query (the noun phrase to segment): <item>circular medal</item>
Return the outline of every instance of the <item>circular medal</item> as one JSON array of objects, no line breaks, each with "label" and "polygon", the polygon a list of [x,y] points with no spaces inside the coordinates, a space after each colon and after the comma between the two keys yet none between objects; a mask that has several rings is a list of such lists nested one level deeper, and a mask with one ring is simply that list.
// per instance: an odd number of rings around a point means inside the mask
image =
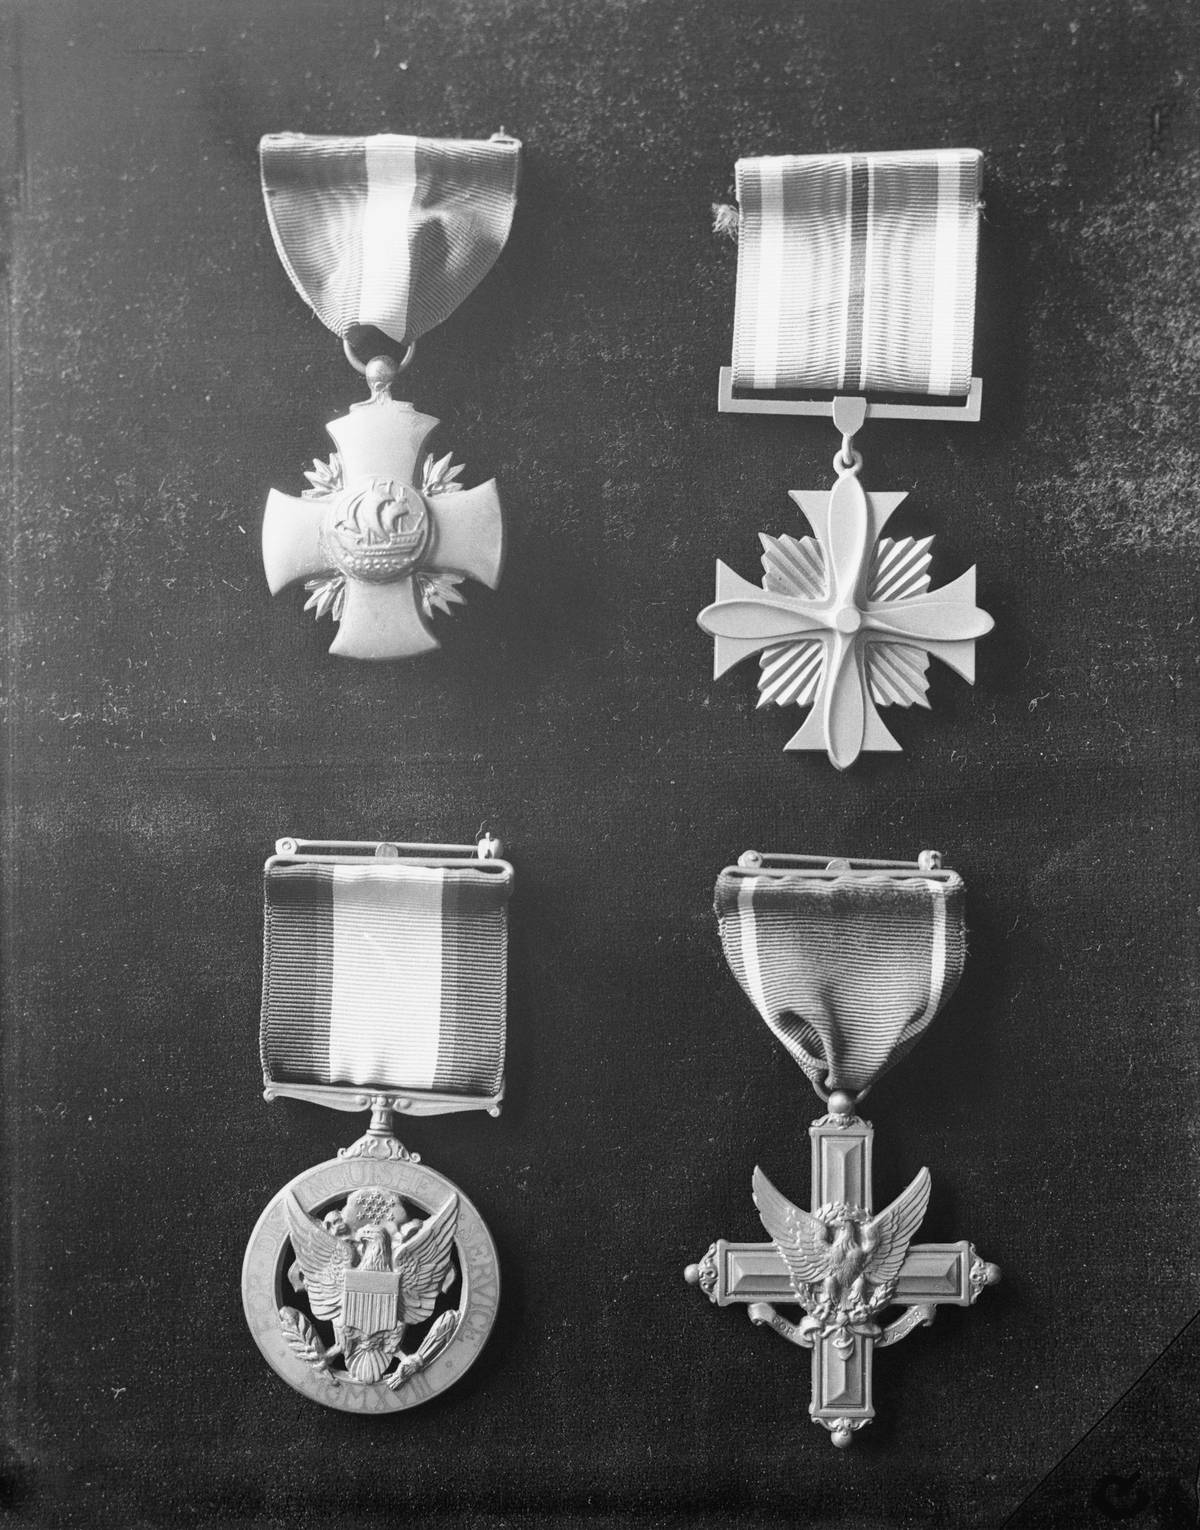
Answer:
[{"label": "circular medal", "polygon": [[355,489],[346,491],[332,501],[323,535],[330,559],[346,575],[373,583],[387,583],[412,573],[421,561],[431,539],[432,525],[423,497],[415,488],[397,481],[372,478]]},{"label": "circular medal", "polygon": [[477,1209],[449,1180],[410,1157],[347,1156],[328,1161],[297,1175],[266,1207],[249,1240],[243,1267],[243,1306],[253,1337],[272,1368],[296,1390],[314,1401],[349,1412],[384,1413],[406,1409],[428,1400],[457,1381],[476,1359],[493,1326],[499,1298],[499,1272],[495,1245]]}]

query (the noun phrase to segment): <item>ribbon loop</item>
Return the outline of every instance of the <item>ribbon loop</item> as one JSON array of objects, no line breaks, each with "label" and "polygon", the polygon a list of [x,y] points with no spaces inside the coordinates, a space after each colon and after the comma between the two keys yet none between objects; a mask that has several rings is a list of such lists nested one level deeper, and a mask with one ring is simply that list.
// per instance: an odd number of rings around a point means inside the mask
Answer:
[{"label": "ribbon loop", "polygon": [[739,160],[736,169],[740,224],[733,360],[734,385],[759,390],[802,388],[965,397],[970,387],[982,155],[974,149],[894,153],[762,157]]},{"label": "ribbon loop", "polygon": [[512,884],[512,868],[492,869],[349,860],[332,863],[269,863],[265,875],[264,967],[261,1038],[263,1068],[267,1081],[494,1096],[503,1089],[506,1024],[507,906]]},{"label": "ribbon loop", "polygon": [[849,873],[828,881],[787,873],[750,875],[729,868],[717,880],[714,903],[726,960],[760,1015],[819,1091],[837,1089],[860,1093],[905,1055],[950,997],[960,977],[965,959],[964,884],[956,874],[936,878]]},{"label": "ribbon loop", "polygon": [[274,134],[260,140],[260,159],[265,205],[276,249],[296,289],[327,326],[342,338],[354,325],[374,325],[398,342],[411,343],[446,319],[489,272],[507,241],[515,208],[520,149],[517,139],[443,140],[397,135],[351,137]]}]

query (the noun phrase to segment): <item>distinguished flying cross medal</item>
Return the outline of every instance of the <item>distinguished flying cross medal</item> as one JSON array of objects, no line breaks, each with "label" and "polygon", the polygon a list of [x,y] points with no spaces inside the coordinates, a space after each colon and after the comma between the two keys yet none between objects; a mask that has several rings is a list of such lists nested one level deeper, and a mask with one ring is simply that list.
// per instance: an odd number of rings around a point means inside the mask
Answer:
[{"label": "distinguished flying cross medal", "polygon": [[266,1207],[249,1241],[243,1268],[243,1305],[254,1339],[271,1366],[299,1393],[331,1407],[358,1413],[396,1412],[428,1400],[465,1374],[490,1334],[500,1296],[496,1249],[480,1214],[461,1190],[406,1149],[393,1135],[393,1112],[425,1115],[480,1108],[498,1115],[504,1087],[507,909],[513,874],[494,839],[473,846],[281,840],[265,867],[265,932],[261,1050],[266,1099],[288,1096],[343,1110],[371,1110],[368,1132],[336,1157],[295,1177]]},{"label": "distinguished flying cross medal", "polygon": [[[975,640],[992,629],[992,618],[976,606],[974,568],[943,588],[930,589],[931,537],[891,539],[881,533],[906,494],[864,490],[854,438],[867,419],[979,420],[981,384],[970,376],[981,159],[975,150],[894,154],[779,157],[738,162],[739,247],[733,366],[721,369],[718,407],[723,413],[829,414],[842,435],[832,491],[791,491],[814,536],[761,535],[763,576],[760,588],[718,561],[716,599],[697,619],[715,641],[714,679],[745,658],[760,655],[759,703],[811,708],[786,749],[823,749],[840,770],[864,752],[900,749],[879,714],[879,706],[928,706],[928,664],[933,656],[973,682]],[[923,394],[964,403],[879,402],[877,394]],[[792,389],[833,392],[828,401],[779,397]]]},{"label": "distinguished flying cross medal", "polygon": [[[507,240],[515,204],[520,144],[500,134],[488,141],[447,141],[388,135],[356,139],[283,134],[266,136],[260,146],[264,197],[276,248],[293,284],[327,326],[343,339],[347,357],[366,377],[372,396],[327,427],[338,451],[307,474],[310,486],[298,497],[271,491],[262,530],[263,564],[272,594],[303,580],[309,609],[339,624],[330,652],[344,657],[381,660],[414,656],[441,646],[430,625],[434,612],[463,603],[460,586],[466,577],[496,589],[503,569],[504,541],[501,508],[494,480],[468,490],[457,481],[463,467],[424,450],[438,420],[392,398],[391,389],[413,358],[417,339],[451,314],[489,271]],[[358,360],[351,342],[367,326],[397,341],[402,356]]]},{"label": "distinguished flying cross medal", "polygon": [[[872,1377],[874,1350],[896,1343],[918,1326],[931,1324],[940,1305],[970,1306],[1000,1275],[968,1242],[914,1243],[926,1213],[932,1180],[924,1167],[882,1211],[872,1209],[872,1125],[856,1115],[856,1102],[875,1079],[908,1051],[950,996],[961,973],[965,952],[962,879],[943,869],[937,852],[924,852],[917,863],[854,862],[748,852],[718,879],[715,906],[727,961],[764,1020],[805,1072],[829,1108],[811,1125],[811,1208],[795,1205],[756,1167],[752,1195],[769,1243],[717,1241],[684,1275],[717,1305],[747,1304],[751,1321],[812,1352],[811,1417],[844,1449],[873,1418]],[[804,1313],[795,1323],[775,1310],[790,1303]],[[897,1305],[905,1310],[889,1322],[882,1315]]]}]

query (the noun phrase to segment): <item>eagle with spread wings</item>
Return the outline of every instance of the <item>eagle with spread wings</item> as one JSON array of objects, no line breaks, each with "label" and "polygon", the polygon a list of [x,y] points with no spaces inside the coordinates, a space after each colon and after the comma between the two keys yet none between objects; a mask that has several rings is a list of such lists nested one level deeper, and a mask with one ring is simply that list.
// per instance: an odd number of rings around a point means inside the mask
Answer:
[{"label": "eagle with spread wings", "polygon": [[844,1337],[848,1324],[862,1332],[877,1332],[865,1320],[890,1302],[910,1243],[925,1215],[932,1182],[927,1168],[922,1168],[907,1188],[884,1210],[873,1216],[859,1208],[833,1202],[810,1213],[788,1201],[759,1168],[753,1176],[753,1196],[763,1224],[785,1262],[796,1298],[810,1315],[802,1327],[825,1334],[836,1329]]},{"label": "eagle with spread wings", "polygon": [[305,1291],[314,1317],[332,1323],[336,1344],[321,1354],[324,1363],[341,1352],[352,1380],[371,1383],[380,1380],[399,1355],[400,1371],[388,1381],[399,1383],[431,1360],[449,1339],[456,1317],[445,1312],[414,1356],[401,1353],[405,1328],[432,1318],[438,1297],[456,1278],[451,1261],[458,1217],[458,1196],[453,1195],[428,1219],[406,1219],[402,1200],[394,1191],[370,1185],[353,1192],[342,1211],[329,1212],[321,1222],[304,1211],[293,1192],[285,1198],[286,1219],[296,1260],[288,1275],[294,1288]]}]

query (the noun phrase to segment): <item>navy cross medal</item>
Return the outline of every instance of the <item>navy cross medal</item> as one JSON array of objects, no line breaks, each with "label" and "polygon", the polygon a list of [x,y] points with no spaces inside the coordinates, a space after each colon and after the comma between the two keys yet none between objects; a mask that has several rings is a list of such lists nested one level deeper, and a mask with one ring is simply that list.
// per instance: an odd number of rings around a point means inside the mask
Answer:
[{"label": "navy cross medal", "polygon": [[455,481],[462,468],[426,454],[420,477],[416,475],[426,438],[440,422],[389,396],[396,369],[386,357],[376,357],[366,367],[373,397],[327,427],[338,449],[328,465],[317,462],[309,476],[311,486],[299,499],[271,490],[261,531],[264,568],[272,594],[304,579],[310,595],[305,607],[340,623],[329,652],[343,657],[381,660],[414,656],[441,646],[427,623],[435,608],[446,610],[463,599],[457,587],[466,576],[494,589],[499,583],[505,553],[501,510],[494,480],[466,491]]},{"label": "navy cross medal", "polygon": [[[831,491],[793,491],[791,497],[813,527],[813,537],[761,535],[763,575],[761,589],[718,561],[715,599],[696,620],[715,641],[714,679],[747,658],[760,655],[759,704],[811,708],[787,750],[825,750],[833,765],[844,770],[865,751],[896,751],[901,747],[879,716],[880,706],[927,707],[929,661],[936,657],[971,683],[974,679],[975,641],[992,629],[992,618],[976,605],[974,567],[943,588],[930,589],[931,537],[886,539],[882,530],[906,494],[863,490],[854,438],[867,419],[979,420],[981,384],[971,373],[981,156],[974,150],[770,157],[738,161],[739,245],[732,367],[720,369],[719,411],[779,415],[830,415],[843,436]],[[920,394],[947,402],[887,402],[879,394]],[[797,391],[833,394],[833,399],[791,397]]]},{"label": "navy cross medal", "polygon": [[[435,613],[463,603],[459,587],[466,577],[496,589],[502,572],[505,542],[495,481],[464,490],[450,455],[423,455],[426,439],[439,422],[390,396],[397,377],[413,361],[417,340],[450,315],[488,273],[506,243],[515,207],[520,143],[502,132],[487,140],[443,140],[388,134],[363,138],[273,134],[260,141],[263,193],[276,249],[293,285],[326,326],[342,339],[346,357],[369,383],[372,397],[327,427],[338,449],[328,462],[316,461],[300,498],[271,491],[261,532],[264,569],[272,595],[302,580],[317,618],[330,615],[339,628],[329,652],[348,659],[387,660],[416,656],[441,646],[429,625]],[[354,347],[376,347],[375,330],[397,343],[398,357],[380,353],[364,363]]]}]

